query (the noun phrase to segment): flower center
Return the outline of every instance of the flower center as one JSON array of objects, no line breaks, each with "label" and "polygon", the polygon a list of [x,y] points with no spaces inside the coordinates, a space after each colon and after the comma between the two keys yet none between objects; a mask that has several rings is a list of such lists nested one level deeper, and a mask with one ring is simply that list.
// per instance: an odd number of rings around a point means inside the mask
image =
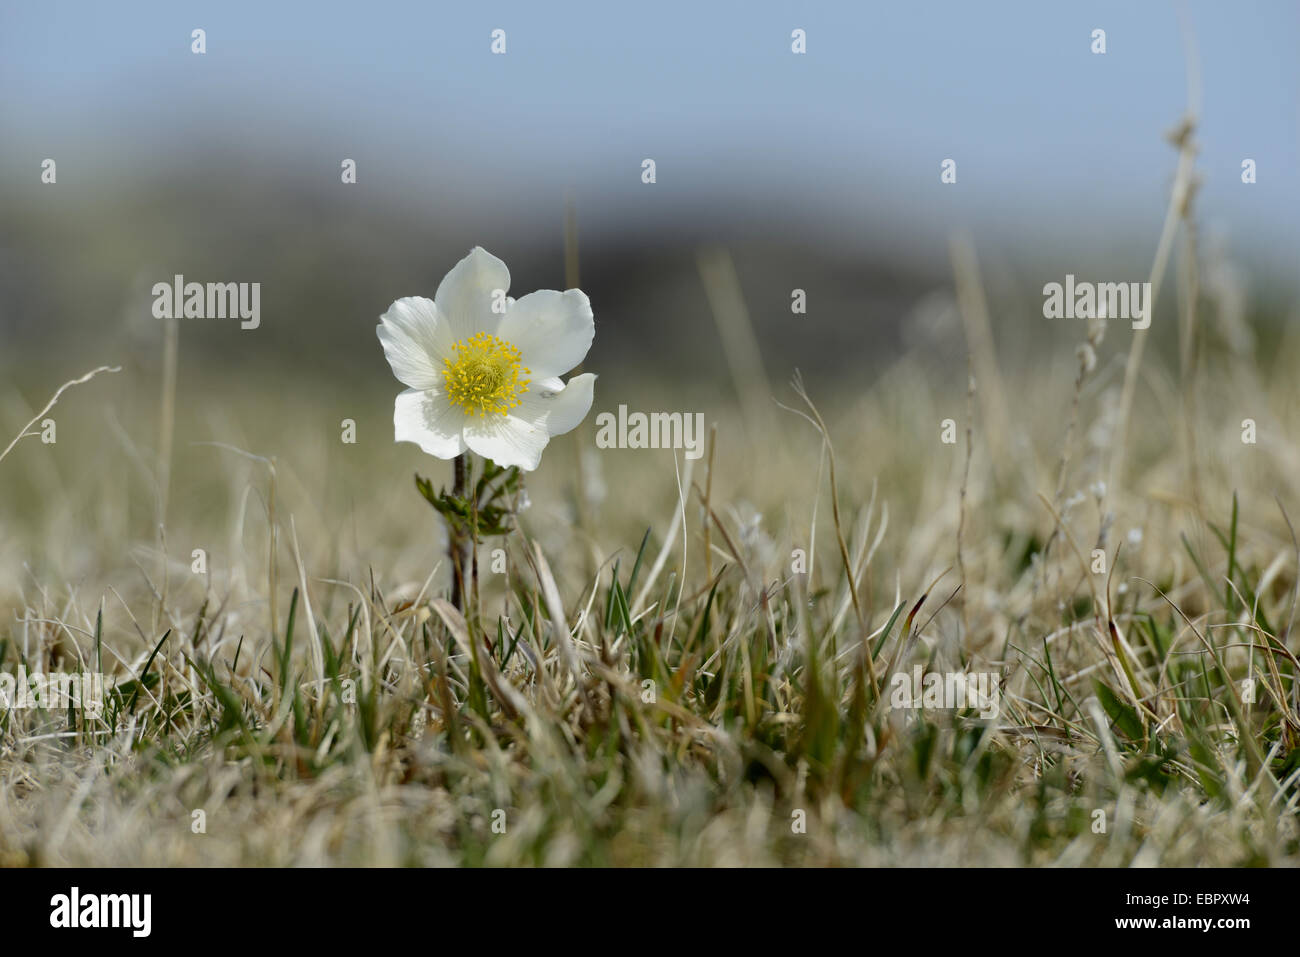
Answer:
[{"label": "flower center", "polygon": [[468,415],[484,417],[490,413],[507,414],[508,410],[520,404],[519,396],[528,389],[528,382],[519,380],[520,371],[528,375],[532,371],[520,365],[520,353],[518,349],[495,336],[481,332],[470,338],[459,341],[453,345],[454,358],[444,359],[444,380],[450,402]]}]

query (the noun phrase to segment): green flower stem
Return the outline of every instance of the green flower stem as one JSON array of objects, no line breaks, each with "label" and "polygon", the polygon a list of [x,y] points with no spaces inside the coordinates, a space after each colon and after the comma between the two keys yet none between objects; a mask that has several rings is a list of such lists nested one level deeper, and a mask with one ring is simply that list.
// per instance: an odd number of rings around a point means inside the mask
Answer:
[{"label": "green flower stem", "polygon": [[[451,603],[464,615],[465,611],[463,584],[468,566],[469,552],[469,542],[466,528],[463,523],[448,519],[448,557],[451,565],[452,575]],[[453,485],[452,496],[459,501],[463,501],[467,493],[467,453],[463,453],[453,458]]]}]

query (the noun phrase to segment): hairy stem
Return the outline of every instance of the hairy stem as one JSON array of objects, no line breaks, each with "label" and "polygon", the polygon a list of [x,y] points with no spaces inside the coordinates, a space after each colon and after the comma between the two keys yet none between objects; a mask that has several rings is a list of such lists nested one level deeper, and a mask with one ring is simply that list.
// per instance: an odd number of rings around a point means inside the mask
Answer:
[{"label": "hairy stem", "polygon": [[[448,558],[451,566],[452,578],[451,604],[464,615],[463,587],[468,558],[468,540],[465,529],[456,522],[448,521]],[[462,453],[453,459],[453,496],[461,500],[465,499],[467,488],[467,453]]]}]

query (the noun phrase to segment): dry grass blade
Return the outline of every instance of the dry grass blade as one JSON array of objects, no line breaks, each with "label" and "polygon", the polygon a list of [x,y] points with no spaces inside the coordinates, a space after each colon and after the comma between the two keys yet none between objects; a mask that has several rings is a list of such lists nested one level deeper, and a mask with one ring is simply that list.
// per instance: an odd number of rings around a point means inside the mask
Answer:
[{"label": "dry grass blade", "polygon": [[46,414],[54,408],[66,390],[85,383],[102,373],[115,373],[121,371],[121,366],[100,366],[88,372],[79,378],[66,382],[59,387],[43,408],[32,417],[0,454],[0,462],[8,455],[22,438],[40,434],[30,431]]}]

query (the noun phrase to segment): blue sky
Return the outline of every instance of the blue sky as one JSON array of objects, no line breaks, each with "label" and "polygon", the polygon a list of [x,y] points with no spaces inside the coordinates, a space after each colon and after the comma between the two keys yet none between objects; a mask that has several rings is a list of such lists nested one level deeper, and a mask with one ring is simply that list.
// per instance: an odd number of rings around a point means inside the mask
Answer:
[{"label": "blue sky", "polygon": [[[265,164],[285,177],[337,179],[339,156],[356,158],[362,184],[399,201],[486,210],[496,217],[540,215],[566,187],[580,192],[587,221],[607,230],[660,226],[702,209],[733,208],[767,223],[800,216],[831,234],[866,229],[907,242],[960,224],[1024,244],[1131,240],[1142,249],[1154,246],[1175,156],[1160,136],[1177,121],[1187,102],[1184,25],[1198,50],[1202,90],[1201,217],[1236,246],[1294,262],[1300,201],[1300,3],[1166,3],[1138,3],[315,3],[10,3],[0,15],[0,166],[34,170],[45,155],[59,158],[61,177],[146,176],[199,150]],[[659,179],[651,193],[638,179],[643,157],[656,159]],[[941,186],[938,164],[949,156],[958,162],[958,185]],[[1238,178],[1243,157],[1257,160],[1259,183],[1246,188]],[[1088,50],[1093,28],[1106,29],[1108,53],[1098,57]],[[790,53],[790,31],[807,30],[808,54]],[[190,53],[190,30],[206,29],[208,53]],[[490,54],[490,33],[506,30],[507,55]]]}]

